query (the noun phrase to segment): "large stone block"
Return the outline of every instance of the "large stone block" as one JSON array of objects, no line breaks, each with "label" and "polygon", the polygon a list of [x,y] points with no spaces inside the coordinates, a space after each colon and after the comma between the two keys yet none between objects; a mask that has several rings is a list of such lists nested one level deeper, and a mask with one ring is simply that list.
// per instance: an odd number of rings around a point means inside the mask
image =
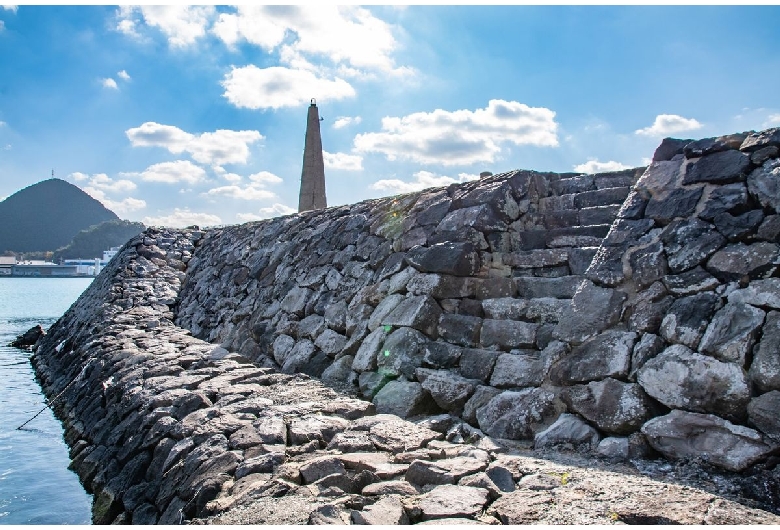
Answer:
[{"label": "large stone block", "polygon": [[631,355],[634,344],[639,336],[633,332],[607,331],[576,347],[567,355],[551,367],[550,380],[559,384],[568,385],[604,379],[608,377],[627,377],[630,367]]},{"label": "large stone block", "polygon": [[472,276],[481,268],[481,262],[477,248],[472,243],[466,242],[435,243],[429,247],[415,247],[408,252],[406,258],[411,265],[421,272],[439,273],[460,276]]},{"label": "large stone block", "polygon": [[499,388],[520,388],[540,386],[544,377],[544,364],[543,360],[535,356],[528,355],[502,354],[497,358],[490,382],[491,386]]},{"label": "large stone block", "polygon": [[772,128],[762,131],[750,133],[740,146],[740,150],[747,152],[753,152],[763,148],[772,146],[776,147],[780,147],[780,128]]},{"label": "large stone block", "polygon": [[480,335],[480,343],[483,347],[496,346],[506,350],[517,348],[528,348],[534,346],[536,339],[536,333],[538,325],[520,321],[483,319]]},{"label": "large stone block", "polygon": [[393,414],[398,416],[404,418],[431,411],[433,401],[430,396],[420,383],[396,380],[388,382],[372,399],[378,414]]},{"label": "large stone block", "polygon": [[438,329],[438,335],[441,340],[454,344],[466,347],[472,347],[476,346],[479,339],[480,330],[482,326],[482,319],[477,317],[455,314],[443,313],[440,318]]},{"label": "large stone block", "polygon": [[747,180],[748,190],[752,196],[759,200],[762,206],[773,209],[776,213],[780,213],[780,182],[780,158],[773,158],[765,162],[761,167],[757,168],[751,173]]},{"label": "large stone block", "polygon": [[534,448],[537,449],[553,447],[562,445],[566,446],[579,447],[585,446],[590,449],[595,448],[599,443],[600,437],[597,431],[591,426],[576,415],[564,413],[549,427],[535,436],[534,443]]},{"label": "large stone block", "polygon": [[747,189],[744,183],[740,182],[721,186],[709,186],[706,188],[707,192],[704,196],[703,207],[697,216],[706,221],[712,221],[716,216],[730,211],[735,208],[742,207],[747,204]]},{"label": "large stone block", "polygon": [[564,390],[562,397],[572,410],[594,424],[601,430],[611,434],[629,434],[638,430],[648,419],[652,417],[654,408],[651,400],[638,384],[630,383],[625,383],[612,378],[608,378],[601,381],[594,381],[584,385],[578,385]]},{"label": "large stone block", "polygon": [[682,345],[675,345],[668,348],[645,364],[637,373],[637,380],[646,393],[668,407],[696,412],[717,414],[728,419],[739,420],[744,419],[747,405],[750,399],[750,391],[744,370],[736,364],[722,362],[710,357],[694,352]]},{"label": "large stone block", "polygon": [[461,353],[462,349],[447,343],[441,342],[427,342],[422,346],[423,364],[435,368],[449,368],[457,366]]},{"label": "large stone block", "polygon": [[753,279],[758,279],[770,274],[777,269],[780,252],[780,248],[777,244],[766,242],[759,242],[748,245],[740,242],[725,247],[714,254],[708,261],[706,266],[708,271],[723,282],[738,281],[746,277]]},{"label": "large stone block", "polygon": [[656,418],[646,423],[642,429],[650,445],[657,451],[672,459],[702,458],[711,464],[728,470],[738,472],[766,458],[773,449],[764,443],[759,433],[746,427],[733,424],[714,415],[693,413],[675,410],[668,415]]},{"label": "large stone block", "polygon": [[599,287],[589,280],[583,280],[573,299],[570,307],[564,314],[554,332],[554,338],[577,344],[581,343],[613,325],[619,320],[627,295],[615,289]]},{"label": "large stone block", "polygon": [[692,164],[688,165],[683,180],[683,184],[692,184],[701,182],[726,183],[744,180],[750,165],[749,156],[737,150],[729,150],[710,154],[700,158]]},{"label": "large stone block", "polygon": [[759,345],[754,351],[754,357],[749,370],[749,376],[752,383],[760,392],[766,392],[774,390],[780,390],[780,312],[772,311],[767,314],[762,331],[762,335]]},{"label": "large stone block", "polygon": [[684,188],[678,188],[670,191],[667,196],[659,197],[653,196],[650,199],[645,210],[645,216],[658,222],[664,226],[676,218],[685,218],[693,214],[702,195],[703,189],[699,188],[688,189]]},{"label": "large stone block", "polygon": [[774,441],[775,445],[780,443],[780,415],[777,414],[780,409],[780,391],[775,390],[752,399],[747,408],[748,414],[749,422]]},{"label": "large stone block", "polygon": [[464,405],[474,392],[479,381],[466,379],[451,372],[447,371],[431,371],[422,383],[422,387],[429,392],[431,396],[438,406],[447,411],[458,413],[462,411]]},{"label": "large stone block", "polygon": [[406,286],[407,291],[413,295],[430,295],[437,299],[458,298],[462,298],[473,296],[475,292],[475,283],[473,278],[460,276],[455,276],[440,274],[426,274],[422,273],[416,275],[410,279]]},{"label": "large stone block", "polygon": [[726,239],[713,226],[698,219],[697,218],[674,221],[667,226],[661,235],[661,239],[665,246],[669,268],[672,273],[679,273],[697,266],[725,245]]},{"label": "large stone block", "polygon": [[700,293],[695,295],[681,298],[674,301],[663,320],[660,329],[660,334],[666,341],[676,344],[681,344],[693,349],[697,348],[702,337],[712,317],[720,303],[720,297],[713,293]]},{"label": "large stone block", "polygon": [[386,317],[382,319],[382,325],[396,326],[401,327],[410,327],[418,330],[435,339],[439,320],[441,313],[441,308],[435,300],[428,295],[408,297],[397,305]]},{"label": "large stone block", "polygon": [[490,204],[482,204],[480,205],[454,210],[447,214],[437,226],[437,232],[449,232],[461,230],[465,227],[470,227],[481,232],[498,232],[507,230],[507,224],[503,219],[505,216],[500,215]]},{"label": "large stone block", "polygon": [[462,376],[469,379],[477,379],[486,382],[489,380],[496,360],[500,352],[478,349],[462,349],[459,364],[459,370]]},{"label": "large stone block", "polygon": [[401,375],[409,379],[413,378],[416,369],[422,365],[423,357],[422,346],[428,342],[428,338],[415,329],[403,327],[394,331],[387,337],[378,353],[376,365],[378,371],[396,377]]},{"label": "large stone block", "polygon": [[375,370],[377,365],[377,358],[381,350],[388,333],[383,326],[376,329],[372,332],[364,339],[356,353],[354,359],[352,366],[352,370],[359,372],[363,372]]},{"label": "large stone block", "polygon": [[376,307],[369,318],[367,324],[369,330],[373,331],[380,326],[384,318],[402,302],[405,298],[405,296],[398,294],[391,294],[382,299]]},{"label": "large stone block", "polygon": [[780,278],[769,278],[767,279],[751,281],[749,285],[743,289],[736,290],[730,293],[728,297],[729,302],[743,302],[755,306],[763,307],[764,306],[774,309],[780,309]]},{"label": "large stone block", "polygon": [[763,323],[765,314],[762,310],[743,303],[729,303],[715,314],[700,342],[699,351],[709,354],[722,361],[733,362],[744,368],[747,355],[751,351],[757,335]]},{"label": "large stone block", "polygon": [[481,430],[493,437],[522,440],[520,439],[532,440],[537,434],[552,424],[565,409],[565,405],[549,390],[538,388],[532,388],[519,391],[506,391],[492,398],[488,403],[477,410],[476,417]]}]

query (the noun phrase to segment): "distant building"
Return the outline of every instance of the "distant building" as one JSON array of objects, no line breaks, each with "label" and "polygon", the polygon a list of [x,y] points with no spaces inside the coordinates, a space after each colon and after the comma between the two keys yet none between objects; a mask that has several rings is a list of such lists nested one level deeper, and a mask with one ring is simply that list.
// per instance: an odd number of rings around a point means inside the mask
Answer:
[{"label": "distant building", "polygon": [[[59,264],[38,260],[27,260],[18,263],[15,258],[0,258],[0,272],[0,276],[29,277],[87,277],[96,276],[118,252],[121,247],[112,247],[111,249],[103,252],[103,258],[85,259],[73,259],[65,260]],[[9,265],[2,265],[7,261]]]},{"label": "distant building", "polygon": [[16,256],[0,256],[0,276],[11,276],[13,266],[16,265]]}]

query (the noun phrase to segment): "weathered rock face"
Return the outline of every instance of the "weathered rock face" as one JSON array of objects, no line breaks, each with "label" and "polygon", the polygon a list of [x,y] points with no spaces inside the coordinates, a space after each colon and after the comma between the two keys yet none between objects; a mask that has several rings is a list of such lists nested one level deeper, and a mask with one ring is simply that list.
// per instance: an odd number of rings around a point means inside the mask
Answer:
[{"label": "weathered rock face", "polygon": [[[84,442],[74,460],[89,487],[97,491],[98,521],[109,521],[121,507],[129,520],[166,522],[203,509],[223,490],[225,475],[243,483],[278,463],[252,444],[291,444],[296,447],[380,447],[382,441],[350,432],[349,422],[373,408],[404,417],[443,412],[466,421],[452,437],[489,436],[594,447],[600,436],[660,436],[658,428],[687,432],[705,415],[723,440],[749,429],[753,456],[741,457],[743,442],[722,442],[728,454],[717,456],[715,438],[664,453],[673,458],[702,457],[729,470],[750,467],[780,445],[769,413],[779,387],[780,227],[776,184],[780,150],[776,130],[688,142],[666,142],[648,169],[596,175],[561,175],[516,171],[450,187],[213,230],[152,230],[133,241],[55,328],[37,342],[36,364],[47,392],[56,392],[78,374],[89,381],[68,399],[69,443]],[[373,402],[311,404],[289,397],[304,388],[324,389],[300,373],[318,378]],[[154,493],[127,492],[147,465],[172,477]],[[320,493],[353,487],[325,475],[306,485]],[[374,520],[372,514],[348,515],[346,520]],[[121,483],[111,484],[118,469],[125,469]],[[488,484],[483,477],[459,487]]]}]

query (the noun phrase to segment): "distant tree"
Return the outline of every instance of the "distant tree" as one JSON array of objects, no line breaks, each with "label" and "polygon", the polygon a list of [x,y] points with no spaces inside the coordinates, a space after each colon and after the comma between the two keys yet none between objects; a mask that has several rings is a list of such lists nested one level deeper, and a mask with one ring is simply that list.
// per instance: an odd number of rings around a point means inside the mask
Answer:
[{"label": "distant tree", "polygon": [[113,220],[104,222],[79,232],[68,245],[57,249],[54,254],[54,262],[63,259],[91,259],[102,257],[103,251],[123,244],[143,231],[145,227],[142,223],[120,220]]}]

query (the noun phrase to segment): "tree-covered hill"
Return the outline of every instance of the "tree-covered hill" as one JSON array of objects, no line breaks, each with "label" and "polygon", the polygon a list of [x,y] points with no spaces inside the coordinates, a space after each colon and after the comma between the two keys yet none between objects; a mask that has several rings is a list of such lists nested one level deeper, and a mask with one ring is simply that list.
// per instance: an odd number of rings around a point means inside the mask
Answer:
[{"label": "tree-covered hill", "polygon": [[20,252],[52,251],[69,244],[79,232],[106,221],[119,219],[117,215],[76,186],[60,179],[49,179],[24,188],[0,202],[0,253],[7,251]]},{"label": "tree-covered hill", "polygon": [[141,223],[122,220],[111,220],[79,232],[68,245],[60,248],[54,253],[54,260],[65,259],[88,259],[102,257],[102,252],[116,246],[121,246],[131,238],[143,231],[146,227]]}]

